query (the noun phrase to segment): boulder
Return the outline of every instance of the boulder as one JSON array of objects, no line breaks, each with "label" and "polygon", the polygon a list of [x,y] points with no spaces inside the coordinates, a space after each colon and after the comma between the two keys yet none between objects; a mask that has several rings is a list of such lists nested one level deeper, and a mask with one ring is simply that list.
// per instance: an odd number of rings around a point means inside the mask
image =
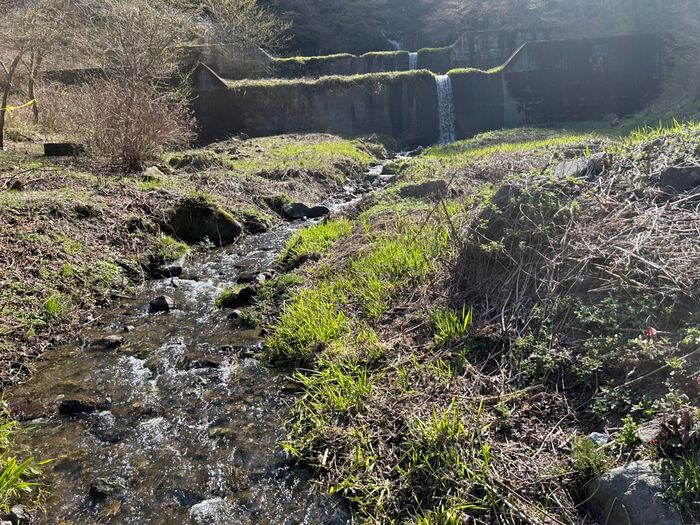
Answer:
[{"label": "boulder", "polygon": [[668,167],[661,172],[660,183],[661,190],[676,192],[682,192],[694,189],[700,187],[700,166],[692,167]]},{"label": "boulder", "polygon": [[160,312],[169,311],[175,308],[176,304],[173,298],[169,296],[163,295],[164,296],[159,296],[150,301],[149,306],[149,310],[152,312]]},{"label": "boulder", "polygon": [[594,480],[585,488],[589,498],[588,503],[593,513],[601,523],[633,525],[681,525],[681,517],[677,511],[669,508],[661,496],[663,489],[662,481],[650,461],[638,461],[616,469]]},{"label": "boulder", "polygon": [[202,199],[186,199],[166,212],[165,220],[162,224],[163,229],[169,233],[188,243],[198,243],[207,240],[221,246],[234,242],[241,234],[243,230],[242,226],[229,214],[215,205],[207,202]]},{"label": "boulder", "polygon": [[10,191],[20,191],[24,190],[26,183],[21,179],[16,179],[12,184],[10,188]]},{"label": "boulder", "polygon": [[99,410],[105,410],[111,406],[111,401],[109,398],[99,395],[74,395],[76,396],[67,397],[62,400],[59,406],[59,413],[69,415],[89,413]]},{"label": "boulder", "polygon": [[607,154],[603,152],[578,159],[559,163],[554,170],[555,177],[560,178],[582,178],[594,176],[602,172],[605,168],[609,166],[609,158]]},{"label": "boulder", "polygon": [[445,180],[432,180],[419,184],[403,186],[400,190],[401,196],[405,198],[414,198],[419,199],[432,197],[445,196],[447,195],[447,184]]},{"label": "boulder", "polygon": [[310,208],[306,205],[302,203],[287,203],[282,206],[282,211],[285,216],[291,219],[302,219],[308,217],[308,215]]},{"label": "boulder", "polygon": [[309,218],[318,218],[326,215],[330,213],[330,209],[327,207],[322,205],[318,205],[313,207],[309,211],[309,215],[306,216]]}]

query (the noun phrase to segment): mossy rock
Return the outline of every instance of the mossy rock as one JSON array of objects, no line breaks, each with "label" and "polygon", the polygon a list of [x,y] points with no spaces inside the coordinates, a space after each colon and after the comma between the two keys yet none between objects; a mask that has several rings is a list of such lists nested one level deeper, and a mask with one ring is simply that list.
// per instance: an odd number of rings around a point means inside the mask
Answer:
[{"label": "mossy rock", "polygon": [[166,218],[162,225],[165,231],[190,244],[209,241],[217,245],[222,246],[232,243],[241,235],[243,228],[231,215],[217,206],[202,199],[185,199],[166,212]]}]

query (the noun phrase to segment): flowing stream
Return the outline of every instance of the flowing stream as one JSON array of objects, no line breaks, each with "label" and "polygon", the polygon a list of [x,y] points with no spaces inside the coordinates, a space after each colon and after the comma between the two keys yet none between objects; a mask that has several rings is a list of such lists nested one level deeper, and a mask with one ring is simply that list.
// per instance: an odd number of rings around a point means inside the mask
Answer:
[{"label": "flowing stream", "polygon": [[[291,234],[312,221],[283,224],[266,233],[247,237],[239,243],[192,259],[179,278],[149,281],[139,289],[135,298],[103,313],[98,327],[85,331],[84,341],[52,350],[33,378],[10,393],[10,402],[31,409],[54,406],[74,396],[103,396],[110,405],[87,414],[43,417],[30,416],[29,431],[19,434],[18,447],[33,451],[37,460],[54,459],[44,467],[43,482],[50,487],[37,522],[44,524],[241,524],[246,525],[349,524],[347,513],[338,501],[318,494],[309,483],[309,473],[296,466],[278,443],[285,436],[280,423],[295,395],[284,373],[264,366],[255,356],[264,341],[259,330],[241,329],[228,311],[214,308],[214,300],[225,287],[232,284],[241,273],[269,269]],[[178,308],[165,313],[149,313],[148,302],[158,295],[172,296]],[[116,333],[125,337],[121,348],[109,350],[92,342]],[[356,198],[355,190],[349,187],[346,194],[325,204],[336,210]],[[378,165],[369,174],[377,187],[385,182]]]},{"label": "flowing stream", "polygon": [[448,75],[436,75],[436,79],[438,103],[439,121],[439,144],[448,144],[456,141],[456,121],[454,101],[451,79]]}]

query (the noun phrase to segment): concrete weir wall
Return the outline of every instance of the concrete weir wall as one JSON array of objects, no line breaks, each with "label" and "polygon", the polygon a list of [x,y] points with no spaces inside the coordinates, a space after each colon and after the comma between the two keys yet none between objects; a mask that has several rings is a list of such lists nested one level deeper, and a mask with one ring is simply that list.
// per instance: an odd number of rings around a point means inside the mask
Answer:
[{"label": "concrete weir wall", "polygon": [[[417,51],[419,69],[426,69],[437,74],[445,74],[452,69],[468,67],[487,69],[500,66],[523,44],[530,41],[549,40],[555,35],[555,29],[525,29],[521,30],[483,31],[466,33],[450,46],[438,48],[425,48]],[[296,78],[329,76],[334,75],[349,76],[394,71],[404,71],[409,69],[409,51],[395,51],[373,52],[358,56],[348,54],[308,57],[280,58],[270,58],[269,73],[278,78]]]},{"label": "concrete weir wall", "polygon": [[[453,88],[457,139],[462,139],[484,131],[524,125],[544,125],[569,121],[598,120],[606,114],[628,115],[641,109],[659,93],[665,68],[660,38],[650,35],[634,35],[592,39],[527,42],[498,70],[487,72],[472,69],[454,70],[449,73]],[[194,73],[194,112],[200,124],[202,141],[216,140],[237,133],[258,136],[286,133],[327,132],[348,136],[379,134],[393,136],[406,145],[437,143],[439,132],[437,90],[433,73],[425,71],[373,74],[351,77],[326,77],[315,80],[285,80],[226,83],[207,67],[200,65]]]},{"label": "concrete weir wall", "polygon": [[655,35],[633,35],[592,39],[530,42],[523,45],[499,71],[491,73],[470,70],[451,72],[455,102],[458,138],[464,138],[488,130],[526,125],[544,125],[570,121],[598,120],[607,114],[628,115],[640,110],[659,93],[665,69],[661,40]]},{"label": "concrete weir wall", "polygon": [[232,134],[244,133],[250,136],[263,136],[288,133],[327,132],[347,136],[381,134],[395,137],[407,145],[429,144],[438,140],[438,117],[436,87],[433,74],[427,71],[368,75],[353,77],[328,77],[311,81],[278,81],[225,83],[206,67],[200,65],[195,72],[195,98],[193,104],[194,113],[200,125],[200,140],[206,142],[223,138]]}]

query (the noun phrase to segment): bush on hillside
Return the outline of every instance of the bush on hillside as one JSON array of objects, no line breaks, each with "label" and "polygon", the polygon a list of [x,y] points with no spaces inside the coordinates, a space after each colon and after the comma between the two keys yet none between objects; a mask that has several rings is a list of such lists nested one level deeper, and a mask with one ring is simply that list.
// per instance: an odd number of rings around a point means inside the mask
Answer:
[{"label": "bush on hillside", "polygon": [[141,168],[143,163],[164,149],[185,146],[194,136],[194,120],[183,96],[170,91],[162,91],[158,87],[145,82],[138,82],[128,85],[101,80],[97,80],[81,86],[74,93],[73,102],[67,110],[71,128],[85,140],[90,149],[104,155],[111,161],[132,170]]}]

